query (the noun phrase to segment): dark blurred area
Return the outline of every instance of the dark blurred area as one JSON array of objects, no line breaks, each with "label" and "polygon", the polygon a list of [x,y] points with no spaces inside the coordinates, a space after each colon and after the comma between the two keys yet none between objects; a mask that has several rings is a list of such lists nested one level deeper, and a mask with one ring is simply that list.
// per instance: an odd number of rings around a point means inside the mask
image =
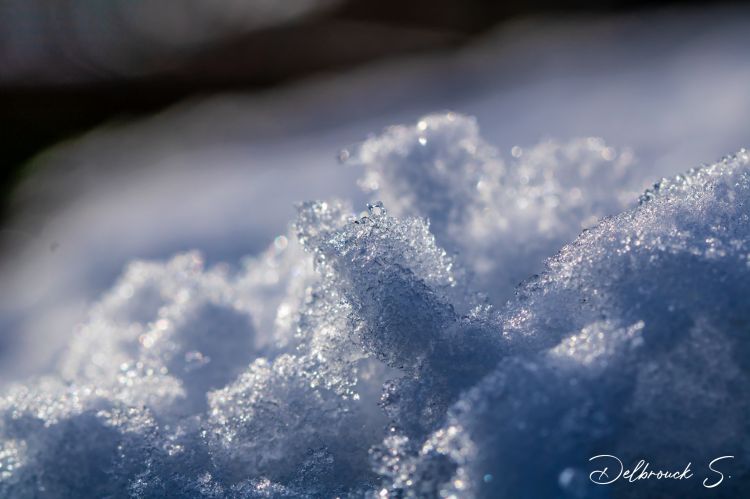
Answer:
[{"label": "dark blurred area", "polygon": [[321,72],[331,72],[378,59],[425,51],[455,49],[510,19],[527,16],[579,15],[586,12],[630,11],[635,15],[644,10],[673,5],[717,2],[648,2],[641,0],[557,1],[427,0],[402,1],[390,0],[262,0],[217,2],[204,0],[165,0],[158,2],[123,0],[102,1],[84,0],[0,0],[0,111],[2,159],[0,165],[0,220],[6,216],[13,187],[28,173],[28,160],[50,145],[107,122],[153,113],[188,97],[223,92],[253,92],[299,80]]}]

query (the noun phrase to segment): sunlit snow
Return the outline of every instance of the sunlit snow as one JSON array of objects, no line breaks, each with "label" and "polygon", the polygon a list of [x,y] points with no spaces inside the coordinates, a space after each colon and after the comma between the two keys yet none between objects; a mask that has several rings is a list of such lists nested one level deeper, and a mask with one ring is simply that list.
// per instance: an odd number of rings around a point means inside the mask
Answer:
[{"label": "sunlit snow", "polygon": [[[264,253],[237,266],[206,265],[199,251],[180,254],[167,261],[131,261],[114,287],[92,305],[50,373],[6,387],[0,400],[0,496],[203,497],[602,497],[583,467],[595,453],[689,462],[721,454],[747,455],[746,428],[748,419],[750,286],[750,155],[745,151],[662,182],[643,193],[644,173],[633,152],[593,138],[522,145],[503,156],[481,137],[476,119],[446,112],[390,128],[343,153],[346,169],[355,169],[373,200],[365,207],[333,199],[301,203],[287,233],[278,236]],[[741,460],[726,493],[749,485],[749,468]]]}]

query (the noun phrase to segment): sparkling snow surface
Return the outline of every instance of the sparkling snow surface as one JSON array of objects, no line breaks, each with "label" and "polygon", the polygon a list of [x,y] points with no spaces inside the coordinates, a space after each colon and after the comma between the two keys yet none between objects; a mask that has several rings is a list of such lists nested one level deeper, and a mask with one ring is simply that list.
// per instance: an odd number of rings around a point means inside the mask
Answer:
[{"label": "sparkling snow surface", "polygon": [[[334,200],[301,203],[296,220],[259,256],[245,260],[242,268],[206,264],[199,252],[183,253],[165,262],[132,261],[112,289],[93,305],[50,373],[6,387],[0,399],[0,497],[464,497],[600,497],[607,492],[588,481],[587,458],[602,453],[682,465],[724,455],[738,455],[731,482],[713,493],[731,496],[750,484],[747,435],[750,380],[750,155],[746,151],[664,181],[639,196],[643,173],[632,152],[592,138],[564,142],[548,141],[502,155],[481,138],[476,120],[456,113],[429,115],[412,124],[393,127],[342,153],[343,168],[357,171],[374,201],[365,207]],[[668,483],[672,494],[700,494],[699,483]],[[640,483],[639,494],[659,494],[661,482]]]}]

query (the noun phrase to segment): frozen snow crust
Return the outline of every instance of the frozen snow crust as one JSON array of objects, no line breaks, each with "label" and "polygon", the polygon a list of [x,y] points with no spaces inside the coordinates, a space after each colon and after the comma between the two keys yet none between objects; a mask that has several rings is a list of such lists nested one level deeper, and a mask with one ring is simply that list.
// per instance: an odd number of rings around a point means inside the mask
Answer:
[{"label": "frozen snow crust", "polygon": [[[583,497],[737,496],[750,485],[748,441],[750,370],[750,155],[747,151],[658,184],[638,198],[643,173],[628,150],[616,151],[597,138],[514,149],[509,163],[481,139],[473,119],[451,113],[425,117],[413,126],[395,126],[341,156],[365,172],[361,184],[379,199],[357,216],[345,202],[305,202],[288,234],[277,237],[265,254],[246,260],[238,271],[222,265],[206,269],[198,252],[178,255],[166,263],[132,262],[116,285],[94,305],[61,359],[55,374],[7,388],[0,399],[0,497]],[[701,479],[598,486],[588,480],[588,459],[597,454],[615,454],[628,464],[644,457],[655,466],[682,468],[691,461],[697,475],[714,456],[734,455],[732,478],[715,489],[702,489]]]}]

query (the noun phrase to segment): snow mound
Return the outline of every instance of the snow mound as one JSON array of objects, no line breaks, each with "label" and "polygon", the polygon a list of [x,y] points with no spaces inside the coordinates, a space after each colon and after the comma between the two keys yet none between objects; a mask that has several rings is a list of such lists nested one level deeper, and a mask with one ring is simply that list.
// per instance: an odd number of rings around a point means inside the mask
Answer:
[{"label": "snow mound", "polygon": [[[52,375],[9,387],[0,397],[0,497],[600,497],[608,492],[588,480],[590,456],[613,453],[628,463],[643,456],[664,464],[698,462],[722,455],[736,455],[731,483],[711,492],[731,495],[750,482],[745,436],[748,419],[750,292],[750,157],[746,152],[660,183],[637,199],[638,174],[630,152],[616,152],[597,139],[544,143],[526,150],[515,148],[507,165],[481,138],[473,119],[451,113],[425,117],[412,127],[394,127],[345,154],[365,168],[363,185],[382,198],[357,215],[342,201],[302,203],[289,233],[277,237],[267,251],[236,268],[220,265],[206,269],[198,252],[178,255],[166,263],[134,261],[109,293],[93,305]],[[645,482],[637,493],[695,495],[701,484]],[[527,278],[514,292],[511,283]]]},{"label": "snow mound", "polygon": [[[746,357],[750,343],[750,154],[743,150],[736,156],[660,183],[642,196],[639,207],[604,220],[547,261],[545,272],[526,281],[503,313],[503,332],[516,347],[516,354],[503,358],[494,370],[450,408],[444,425],[423,442],[405,449],[402,441],[388,441],[391,491],[409,496],[550,497],[600,497],[604,492],[589,480],[588,458],[602,454],[615,455],[628,464],[646,458],[653,463],[704,466],[717,456],[747,456],[748,448],[744,438],[750,407],[746,394],[750,386],[750,365]],[[734,467],[732,483],[719,490],[702,489],[699,483],[638,483],[632,494],[649,497],[664,494],[694,497],[702,491],[731,498],[750,483],[749,469],[746,461]]]},{"label": "snow mound", "polygon": [[420,216],[428,219],[438,242],[449,251],[461,253],[463,263],[476,274],[478,288],[487,293],[499,304],[509,297],[519,282],[542,268],[542,261],[572,239],[584,228],[592,226],[603,216],[616,214],[632,204],[644,186],[631,149],[616,150],[597,137],[584,138],[565,143],[549,140],[529,148],[513,147],[508,161],[482,139],[475,119],[452,113],[426,116],[412,126],[395,126],[366,141],[355,150],[342,152],[348,164],[364,167],[365,173],[360,183],[365,190],[373,192],[398,216]]}]

